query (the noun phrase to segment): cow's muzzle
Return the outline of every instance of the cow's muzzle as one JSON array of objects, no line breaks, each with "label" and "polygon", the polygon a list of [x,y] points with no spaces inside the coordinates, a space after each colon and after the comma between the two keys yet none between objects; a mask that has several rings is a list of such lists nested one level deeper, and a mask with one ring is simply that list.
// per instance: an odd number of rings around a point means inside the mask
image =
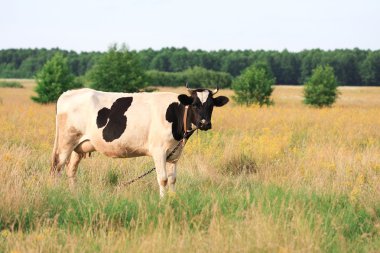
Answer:
[{"label": "cow's muzzle", "polygon": [[201,120],[198,125],[198,127],[201,131],[202,130],[206,131],[212,128],[212,126],[211,122],[205,120]]}]

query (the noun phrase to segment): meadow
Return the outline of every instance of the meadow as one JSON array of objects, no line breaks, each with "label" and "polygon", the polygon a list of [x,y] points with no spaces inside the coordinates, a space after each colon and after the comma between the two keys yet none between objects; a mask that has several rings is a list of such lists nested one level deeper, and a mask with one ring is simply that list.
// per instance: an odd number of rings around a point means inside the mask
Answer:
[{"label": "meadow", "polygon": [[[240,107],[232,103],[214,110],[212,131],[195,133],[188,142],[178,166],[177,193],[160,200],[155,175],[151,174],[130,186],[120,185],[153,167],[152,158],[112,159],[96,153],[82,161],[79,167],[77,188],[70,189],[65,175],[59,180],[52,179],[49,174],[51,152],[53,144],[55,104],[40,105],[30,101],[35,83],[31,80],[18,80],[25,88],[0,88],[0,252],[267,252],[380,252],[380,87],[341,87],[339,100],[332,108],[315,109],[302,104],[302,86],[276,86],[273,96],[275,105],[271,107]],[[162,88],[180,93],[185,91],[179,88]],[[232,96],[232,91],[222,89],[221,94]]]}]

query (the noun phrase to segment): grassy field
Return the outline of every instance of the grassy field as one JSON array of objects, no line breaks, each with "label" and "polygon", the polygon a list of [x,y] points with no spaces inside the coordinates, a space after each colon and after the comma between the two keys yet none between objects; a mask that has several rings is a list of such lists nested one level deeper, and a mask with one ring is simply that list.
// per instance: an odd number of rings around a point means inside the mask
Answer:
[{"label": "grassy field", "polygon": [[[120,187],[119,183],[135,177],[153,166],[151,158],[113,159],[96,154],[80,163],[78,175],[78,187],[70,192],[66,178],[56,181],[49,177],[49,166],[54,134],[54,119],[55,105],[39,105],[32,102],[34,81],[20,80],[25,89],[0,88],[0,252],[252,252],[380,252],[380,88],[340,87],[341,96],[333,108],[315,109],[302,105],[302,87],[276,86],[274,93],[275,106],[266,108],[236,106],[232,103],[214,111],[212,131],[197,133],[191,138],[179,163],[176,195],[160,200],[155,175],[150,175],[128,187]],[[229,96],[233,94],[229,91],[220,91]],[[173,89],[180,93],[184,89]]]}]

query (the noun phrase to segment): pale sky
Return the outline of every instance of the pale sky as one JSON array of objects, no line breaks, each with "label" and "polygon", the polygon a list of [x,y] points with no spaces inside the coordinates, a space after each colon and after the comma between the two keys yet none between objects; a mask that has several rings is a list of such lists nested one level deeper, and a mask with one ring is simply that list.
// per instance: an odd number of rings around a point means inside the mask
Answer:
[{"label": "pale sky", "polygon": [[0,49],[17,48],[47,48],[58,47],[62,49],[80,51],[106,51],[111,43],[126,43],[130,49],[140,50],[149,48],[158,49],[165,47],[186,47],[190,49],[216,50],[223,49],[282,50],[299,51],[313,48],[330,49],[343,48],[380,49],[380,0],[298,0],[231,0],[113,0],[0,0]]}]

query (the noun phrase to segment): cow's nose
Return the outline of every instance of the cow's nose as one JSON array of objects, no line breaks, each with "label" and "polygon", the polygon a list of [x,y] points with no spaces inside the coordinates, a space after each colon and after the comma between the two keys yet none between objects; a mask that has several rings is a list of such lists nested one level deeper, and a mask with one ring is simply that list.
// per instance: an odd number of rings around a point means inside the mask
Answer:
[{"label": "cow's nose", "polygon": [[205,125],[205,130],[208,130],[212,128],[212,126],[211,122],[207,122]]},{"label": "cow's nose", "polygon": [[207,130],[211,129],[212,125],[211,122],[207,121],[203,119],[203,120],[200,121],[201,125],[200,123],[200,129],[203,130]]}]

